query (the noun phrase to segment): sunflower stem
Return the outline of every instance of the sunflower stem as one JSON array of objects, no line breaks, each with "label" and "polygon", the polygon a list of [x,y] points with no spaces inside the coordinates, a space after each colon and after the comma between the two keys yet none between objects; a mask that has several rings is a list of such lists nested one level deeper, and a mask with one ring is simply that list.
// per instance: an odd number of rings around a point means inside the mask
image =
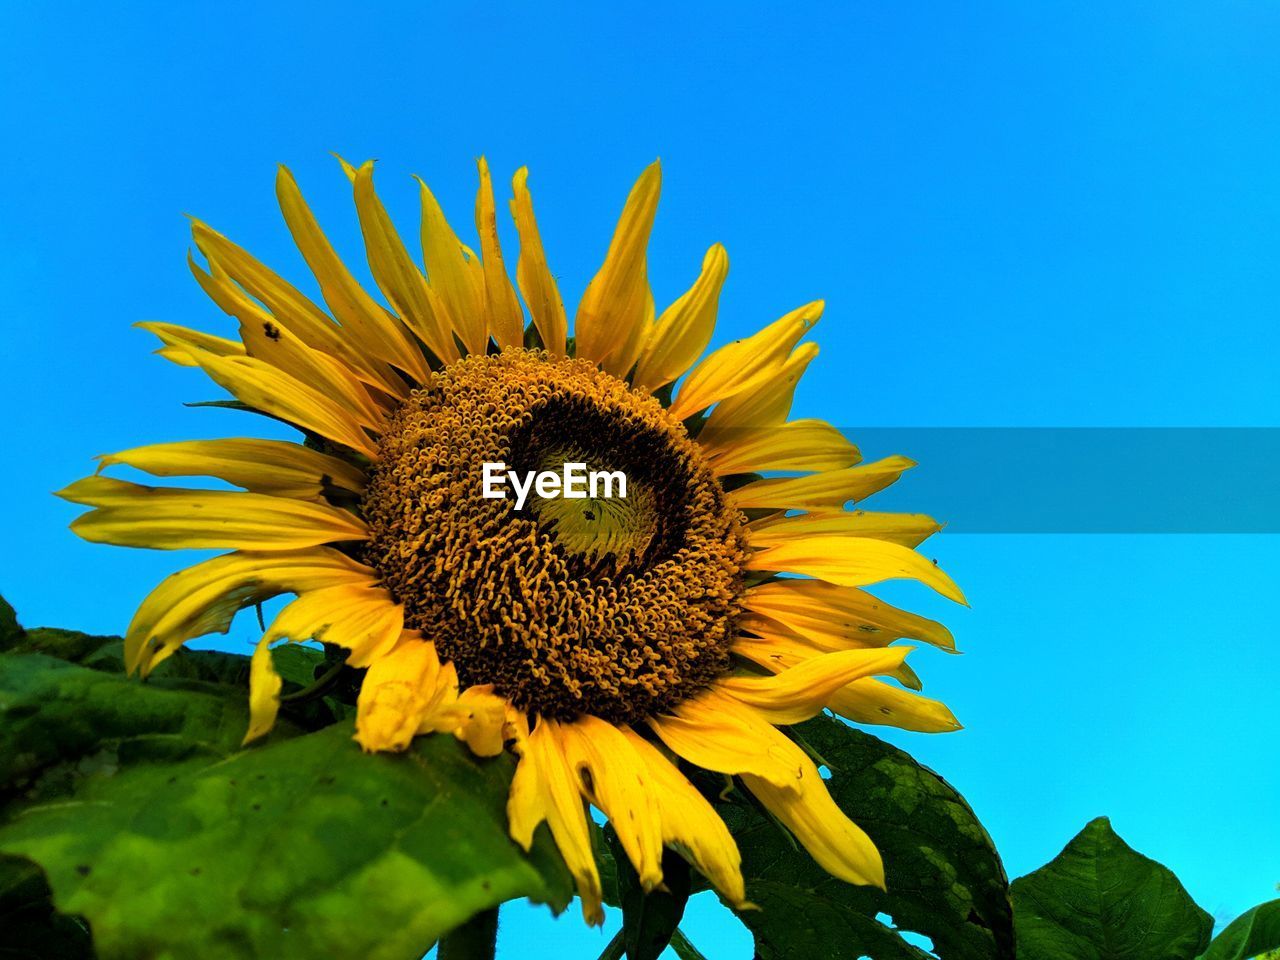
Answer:
[{"label": "sunflower stem", "polygon": [[460,926],[446,934],[439,942],[436,960],[494,960],[498,925],[498,907],[494,908],[476,914]]},{"label": "sunflower stem", "polygon": [[338,661],[324,674],[308,686],[280,697],[281,702],[292,702],[309,700],[326,692],[332,687],[345,665],[345,661]]}]

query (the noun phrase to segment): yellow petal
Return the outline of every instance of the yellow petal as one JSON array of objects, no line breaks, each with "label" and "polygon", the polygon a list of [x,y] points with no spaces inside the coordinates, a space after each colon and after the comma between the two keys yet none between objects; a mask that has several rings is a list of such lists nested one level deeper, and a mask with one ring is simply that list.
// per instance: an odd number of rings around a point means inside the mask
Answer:
[{"label": "yellow petal", "polygon": [[755,709],[772,724],[788,725],[802,722],[821,712],[835,691],[855,680],[874,675],[896,672],[912,647],[890,647],[879,649],[842,651],[810,657],[771,676],[729,676],[718,680],[714,686],[717,691]]},{"label": "yellow petal", "polygon": [[661,803],[670,802],[672,798],[660,795],[651,781],[648,765],[639,758],[627,737],[609,722],[587,715],[574,722],[558,725],[568,764],[577,774],[585,795],[608,816],[646,892],[653,890],[663,881],[661,864],[663,847]]},{"label": "yellow petal", "polygon": [[517,728],[516,751],[520,757],[508,800],[508,815],[510,834],[526,851],[530,849],[534,831],[541,822],[547,822],[560,853],[574,878],[586,923],[599,926],[603,921],[602,891],[591,843],[589,825],[580,792],[580,783],[564,754],[564,747],[554,722],[543,719],[527,736]]},{"label": "yellow petal", "polygon": [[956,731],[963,728],[950,710],[941,702],[872,678],[855,681],[834,694],[828,704],[833,712],[859,723],[873,725],[887,725],[910,731],[931,733]]},{"label": "yellow petal", "polygon": [[516,224],[521,246],[517,267],[517,281],[534,325],[546,350],[554,357],[562,357],[566,355],[567,320],[564,306],[555,280],[548,267],[534,213],[531,196],[527,186],[528,168],[521,168],[513,177],[513,198],[510,203],[512,214]]},{"label": "yellow petal", "polygon": [[828,649],[840,649],[849,643],[881,646],[901,637],[929,643],[952,652],[956,647],[951,632],[941,624],[897,608],[864,591],[817,580],[781,579],[755,586],[746,591],[743,602],[748,610],[776,621]]},{"label": "yellow petal", "polygon": [[268,733],[274,725],[280,706],[280,693],[283,683],[274,666],[268,639],[264,637],[257,645],[250,664],[249,692],[250,718],[248,728],[242,740],[242,746]]},{"label": "yellow petal", "polygon": [[732,775],[749,773],[765,778],[783,788],[793,787],[801,773],[795,762],[797,751],[793,743],[780,733],[757,712],[712,689],[680,703],[670,714],[649,718],[648,723],[659,737],[673,752],[699,767]]},{"label": "yellow petal", "polygon": [[731,491],[727,496],[734,505],[741,509],[769,508],[787,510],[832,510],[841,508],[848,502],[861,500],[891,485],[908,469],[916,463],[903,456],[891,456],[873,463],[799,477],[758,480]]},{"label": "yellow petal", "polygon": [[291,331],[286,322],[268,313],[249,298],[232,282],[216,258],[210,256],[211,273],[204,271],[189,257],[189,267],[204,291],[225,312],[241,322],[240,333],[248,355],[267,362],[297,380],[338,401],[363,426],[378,429],[386,423],[386,411],[375,403],[366,387],[346,364],[323,352],[313,349]]},{"label": "yellow petal", "polygon": [[210,378],[251,408],[278,418],[376,459],[376,446],[360,424],[343,405],[284,373],[265,361],[250,357],[219,357],[200,351],[192,351],[191,356]]},{"label": "yellow petal", "polygon": [[620,377],[627,375],[643,347],[653,315],[653,298],[648,284],[646,252],[659,198],[661,182],[660,162],[655,161],[641,175],[632,189],[620,217],[602,267],[589,284],[579,304],[575,320],[576,354],[599,364],[608,372]]},{"label": "yellow petal", "polygon": [[833,471],[852,466],[861,458],[858,449],[834,427],[824,421],[813,419],[791,421],[780,426],[722,431],[713,442],[699,441],[707,455],[715,474],[719,476],[768,470],[783,471]]},{"label": "yellow petal", "polygon": [[386,589],[363,583],[347,583],[304,592],[279,612],[264,637],[269,643],[285,639],[301,642],[314,640],[337,645],[351,651],[346,663],[355,668],[367,667],[399,642],[404,626],[403,607],[395,603]]},{"label": "yellow petal", "polygon": [[883,861],[870,838],[845,815],[831,797],[816,767],[808,757],[797,751],[802,772],[795,789],[780,789],[766,780],[752,775],[742,776],[744,784],[778,820],[784,824],[819,865],[833,876],[854,884],[884,887]]},{"label": "yellow petal", "polygon": [[638,362],[633,384],[638,391],[649,392],[677,379],[689,369],[706,348],[714,331],[720,293],[728,271],[728,257],[722,245],[714,244],[704,258],[701,274],[690,289],[663,312]]},{"label": "yellow petal", "polygon": [[453,692],[440,682],[446,675],[433,644],[425,641],[414,631],[405,631],[400,642],[392,651],[376,659],[365,674],[357,701],[356,739],[366,752],[401,751],[408,747],[424,719],[441,698],[456,696],[456,684]]},{"label": "yellow petal", "polygon": [[424,181],[418,178],[422,213],[421,240],[428,281],[451,320],[451,324],[471,354],[484,354],[488,340],[487,317],[485,307],[485,276],[479,260],[461,242],[449,224],[438,202]]},{"label": "yellow petal", "polygon": [[212,476],[252,492],[298,499],[317,500],[324,494],[338,489],[362,493],[367,479],[362,471],[346,462],[292,442],[246,438],[230,438],[198,441],[183,441],[142,446],[98,457],[100,470],[111,465],[127,465],[157,476]]},{"label": "yellow petal", "polygon": [[330,542],[368,539],[368,529],[362,520],[345,510],[306,501],[241,492],[156,488],[98,476],[81,479],[58,493],[63,499],[97,508],[76,519],[70,528],[87,541],[163,549],[253,549],[286,551]]},{"label": "yellow petal", "polygon": [[160,583],[140,604],[127,631],[124,646],[126,667],[129,672],[139,669],[145,674],[188,640],[211,633],[226,633],[237,611],[283,593],[317,590],[338,584],[372,583],[375,574],[371,569],[330,548],[319,548],[268,553],[238,552],[216,557],[175,573]]},{"label": "yellow petal", "polygon": [[677,845],[729,903],[740,908],[748,906],[740,866],[741,860],[737,845],[724,822],[707,801],[665,756],[629,728],[623,728],[622,733],[630,743],[637,759],[647,770],[647,779],[661,800],[662,838],[665,843]]},{"label": "yellow petal", "polygon": [[748,392],[773,381],[797,342],[820,318],[825,304],[815,301],[786,315],[751,337],[734,341],[710,354],[685,379],[670,409],[673,415],[680,419],[686,419],[717,402]]},{"label": "yellow petal", "polygon": [[847,587],[856,587],[899,578],[911,579],[926,584],[943,596],[963,604],[967,603],[959,587],[933,562],[912,550],[887,541],[840,535],[832,535],[788,542],[753,554],[747,561],[746,569],[796,573]]},{"label": "yellow petal", "polygon": [[491,684],[469,687],[450,703],[443,704],[424,718],[419,728],[419,733],[434,732],[451,733],[467,744],[475,755],[485,757],[497,756],[504,751],[507,704],[506,700],[493,693]]},{"label": "yellow petal", "polygon": [[165,346],[156,352],[178,365],[192,367],[198,365],[189,353],[192,348],[218,356],[244,356],[245,349],[242,343],[172,324],[152,321],[142,321],[133,325],[156,335]]},{"label": "yellow petal", "polygon": [[942,528],[942,524],[925,515],[858,511],[849,512],[841,511],[827,511],[791,517],[779,515],[756,521],[747,525],[751,545],[757,547],[775,546],[785,542],[827,535],[846,535],[885,540],[913,549]]},{"label": "yellow petal", "polygon": [[489,330],[500,347],[523,345],[524,316],[506,270],[498,235],[494,194],[489,168],[485,158],[481,157],[478,162],[480,182],[476,203],[475,218],[480,241],[484,286],[484,296]]},{"label": "yellow petal", "polygon": [[819,349],[817,343],[804,343],[797,347],[784,363],[774,368],[768,376],[757,383],[749,391],[741,392],[717,404],[698,435],[698,441],[709,445],[717,443],[722,431],[777,426],[785,422],[791,409],[795,389],[808,365],[818,355]]},{"label": "yellow petal", "polygon": [[404,371],[420,383],[427,380],[429,371],[422,353],[399,319],[390,314],[368,294],[350,272],[332,247],[302,196],[290,171],[281,165],[276,181],[277,195],[281,210],[295,242],[319,284],[322,296],[342,326],[343,333],[359,346],[357,357],[363,358],[362,368],[373,372],[379,385],[393,396],[404,397],[406,388],[382,366],[388,364]]},{"label": "yellow petal", "polygon": [[353,183],[356,207],[365,241],[368,260],[375,281],[397,314],[440,360],[447,362],[457,359],[459,355],[445,309],[410,256],[389,216],[376,194],[373,184],[373,162],[367,162],[354,172]]}]

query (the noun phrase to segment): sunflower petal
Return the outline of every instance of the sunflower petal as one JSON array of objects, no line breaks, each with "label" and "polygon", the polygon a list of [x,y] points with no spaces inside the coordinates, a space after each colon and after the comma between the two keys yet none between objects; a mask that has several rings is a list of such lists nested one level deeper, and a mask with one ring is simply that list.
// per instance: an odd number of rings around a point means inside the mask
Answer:
[{"label": "sunflower petal", "polygon": [[562,357],[566,355],[567,325],[566,312],[555,280],[548,267],[527,184],[528,170],[522,167],[515,174],[513,180],[513,198],[510,202],[511,211],[516,224],[521,246],[517,266],[517,281],[534,325],[546,350],[552,357]]},{"label": "sunflower petal", "polygon": [[576,354],[599,364],[608,372],[620,377],[627,374],[643,347],[653,315],[653,300],[647,277],[647,247],[656,212],[661,183],[661,164],[656,161],[643,172],[630,192],[601,268],[589,284],[579,304],[575,320]]},{"label": "sunflower petal", "polygon": [[377,457],[376,447],[359,423],[344,406],[264,361],[250,357],[219,357],[200,351],[192,351],[191,356],[210,378],[251,408],[281,419],[364,454],[372,459]]},{"label": "sunflower petal", "polygon": [[94,475],[76,482],[58,493],[63,499],[97,508],[72,522],[71,529],[88,541],[157,549],[250,549],[287,551],[332,542],[368,539],[368,530],[364,522],[349,511],[306,501],[243,492],[156,488]]},{"label": "sunflower petal", "polygon": [[144,675],[188,640],[211,633],[226,633],[237,611],[283,593],[300,593],[340,584],[372,584],[375,572],[333,549],[321,547],[304,550],[263,553],[240,551],[216,557],[180,571],[163,580],[140,604],[127,631],[124,644],[126,670],[140,670]]},{"label": "sunflower petal", "polygon": [[819,319],[824,308],[823,301],[816,301],[789,313],[750,337],[734,341],[715,351],[689,373],[670,408],[672,415],[680,419],[686,419],[715,403],[752,390],[773,380],[798,341]]},{"label": "sunflower petal", "polygon": [[480,184],[477,195],[475,217],[480,244],[484,286],[484,297],[489,330],[500,347],[523,345],[524,316],[507,272],[503,258],[497,230],[496,206],[489,168],[486,159],[482,156],[478,161]]},{"label": "sunflower petal", "polygon": [[750,389],[723,400],[714,407],[698,435],[699,442],[709,444],[717,442],[721,432],[727,430],[778,426],[785,422],[792,406],[795,389],[808,365],[820,353],[817,343],[810,342],[799,345],[786,360]]},{"label": "sunflower petal", "polygon": [[928,643],[945,650],[955,651],[955,643],[951,632],[942,624],[897,608],[862,590],[816,580],[782,579],[754,586],[745,592],[743,603],[747,610],[776,621],[823,647],[839,650],[849,643],[881,646],[901,637]]},{"label": "sunflower petal", "polygon": [[346,167],[353,178],[354,195],[371,271],[378,286],[397,314],[440,360],[448,362],[458,359],[459,355],[445,309],[406,249],[396,229],[374,189],[373,180],[373,164],[371,160],[356,170]]},{"label": "sunflower petal", "polygon": [[777,819],[783,823],[822,868],[832,875],[850,883],[884,888],[884,873],[882,859],[874,844],[866,834],[845,815],[832,798],[812,761],[797,749],[797,761],[803,771],[795,789],[781,789],[763,778],[745,774],[742,779],[745,785]]},{"label": "sunflower petal", "polygon": [[740,509],[769,508],[787,510],[833,510],[842,508],[848,502],[861,500],[891,485],[908,469],[915,466],[915,462],[903,456],[891,456],[872,463],[798,477],[759,480],[735,489],[726,496]]},{"label": "sunflower petal", "polygon": [[471,354],[484,354],[488,339],[485,305],[485,276],[480,262],[461,242],[447,220],[441,207],[425,182],[419,177],[421,210],[421,241],[428,282],[450,319],[452,326]]},{"label": "sunflower petal", "polygon": [[539,823],[547,822],[559,850],[575,880],[587,924],[598,925],[603,924],[602,890],[592,848],[588,821],[581,796],[579,782],[565,755],[565,749],[554,722],[543,719],[529,734],[517,728],[516,751],[520,757],[508,799],[508,816],[511,837],[527,851],[531,848],[533,834]]},{"label": "sunflower petal", "polygon": [[560,724],[559,731],[570,767],[575,770],[585,795],[608,816],[646,892],[653,890],[663,881],[662,862],[663,840],[661,803],[670,802],[672,798],[661,795],[650,781],[648,765],[637,755],[630,740],[614,724],[585,714],[575,722]]},{"label": "sunflower petal", "polygon": [[139,328],[144,329],[158,337],[164,345],[157,353],[180,366],[194,367],[198,365],[189,352],[193,349],[224,357],[243,356],[246,351],[242,343],[173,324],[153,321],[143,321],[133,324]]},{"label": "sunflower petal", "polygon": [[333,249],[303,197],[290,171],[281,165],[276,180],[277,197],[283,216],[297,246],[316,279],[324,299],[342,326],[343,333],[359,347],[356,359],[362,369],[373,375],[378,385],[390,394],[402,398],[405,394],[405,385],[383,366],[388,365],[401,369],[419,382],[425,382],[429,374],[425,359],[399,319],[390,314],[365,291]]},{"label": "sunflower petal", "polygon": [[933,562],[912,550],[895,543],[867,538],[838,535],[786,542],[754,554],[747,560],[746,569],[796,573],[847,587],[859,587],[891,579],[906,578],[926,584],[943,596],[963,604],[968,605],[959,587]]},{"label": "sunflower petal", "polygon": [[715,686],[718,691],[754,709],[772,724],[785,725],[800,723],[821,712],[836,691],[857,679],[897,671],[912,647],[889,647],[880,649],[850,650],[813,656],[768,677],[752,676],[730,676],[717,681]]},{"label": "sunflower petal", "polygon": [[774,546],[790,541],[830,535],[846,535],[879,539],[914,548],[928,538],[942,529],[942,525],[932,518],[922,514],[909,514],[857,511],[825,511],[793,517],[777,516],[756,521],[747,525],[751,546],[761,547]]},{"label": "sunflower petal", "polygon": [[423,640],[416,631],[405,631],[395,649],[373,661],[362,682],[357,702],[356,740],[366,752],[401,751],[407,747],[433,709],[443,700],[452,700],[456,695],[456,676],[451,667],[440,663],[434,644]]},{"label": "sunflower petal", "polygon": [[212,476],[252,492],[297,499],[318,500],[326,492],[338,489],[359,493],[365,489],[366,477],[360,469],[339,459],[291,442],[248,438],[229,438],[154,444],[99,456],[99,471],[111,465],[126,465],[157,476]]},{"label": "sunflower petal", "polygon": [[682,702],[669,714],[649,718],[647,722],[663,742],[677,755],[705,769],[733,775],[749,773],[766,779],[784,789],[793,787],[802,772],[795,764],[796,751],[793,744],[758,713],[713,689]]},{"label": "sunflower petal", "polygon": [[748,906],[740,867],[741,857],[735,841],[724,822],[707,801],[664,755],[628,727],[621,730],[630,743],[637,759],[647,768],[648,780],[661,800],[663,842],[677,844],[692,860],[694,864],[729,902],[739,909]]},{"label": "sunflower petal", "polygon": [[265,635],[266,641],[270,643],[285,639],[301,642],[314,640],[337,645],[351,651],[347,663],[354,668],[367,667],[399,642],[404,628],[403,607],[395,602],[384,588],[358,583],[347,583],[304,592],[279,612]]},{"label": "sunflower petal", "polygon": [[[853,648],[848,645],[833,651],[764,618],[745,616],[739,622],[741,629],[757,635],[740,634],[734,641],[732,652],[776,673],[818,656]],[[882,674],[916,690],[923,686],[914,671],[903,662],[887,670]],[[856,649],[869,650],[884,644],[866,644]]]},{"label": "sunflower petal", "polygon": [[887,725],[910,731],[932,733],[960,731],[962,726],[947,706],[941,702],[872,678],[855,681],[833,694],[827,705],[832,711],[855,722],[870,725]]},{"label": "sunflower petal", "polygon": [[714,442],[705,442],[699,436],[699,443],[707,455],[715,474],[719,476],[768,470],[783,471],[832,471],[850,467],[861,459],[858,449],[834,427],[822,420],[806,419],[771,427],[723,431],[716,436]]},{"label": "sunflower petal", "polygon": [[244,745],[268,733],[274,725],[280,706],[280,692],[284,683],[274,667],[268,638],[263,637],[257,644],[250,663],[249,694],[250,716],[248,728],[242,740]]},{"label": "sunflower petal", "polygon": [[720,293],[728,271],[728,257],[722,245],[716,243],[708,251],[703,261],[702,272],[692,287],[663,312],[639,360],[633,386],[642,392],[650,392],[682,376],[705,350],[713,335]]}]

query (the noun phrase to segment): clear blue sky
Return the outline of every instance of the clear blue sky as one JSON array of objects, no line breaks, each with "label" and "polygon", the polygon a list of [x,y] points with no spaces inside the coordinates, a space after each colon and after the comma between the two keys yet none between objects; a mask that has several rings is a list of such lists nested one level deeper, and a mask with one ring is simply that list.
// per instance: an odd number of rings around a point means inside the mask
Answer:
[{"label": "clear blue sky", "polygon": [[[88,546],[65,530],[74,510],[48,494],[91,469],[90,455],[151,441],[234,434],[257,427],[237,414],[181,407],[218,394],[205,380],[150,356],[151,340],[128,324],[153,318],[224,330],[226,322],[186,274],[187,213],[198,214],[300,282],[305,274],[272,201],[275,164],[288,163],[343,250],[359,250],[349,191],[328,151],[382,160],[381,187],[396,214],[413,217],[412,172],[428,178],[458,226],[469,225],[478,154],[503,176],[528,163],[551,264],[572,299],[596,267],[629,182],[656,155],[665,161],[665,189],[650,264],[660,302],[684,288],[710,241],[724,241],[732,259],[719,339],[737,337],[816,295],[830,303],[816,336],[824,349],[799,394],[797,413],[870,426],[1277,426],[1280,422],[1280,113],[1280,9],[1270,3],[951,4],[687,5],[483,5],[415,3],[369,5],[133,4],[117,7],[6,3],[0,15],[0,109],[6,134],[0,214],[7,523],[0,586],[26,621],[118,633],[152,583],[189,558]],[[1280,538],[1261,536],[943,536],[930,549],[970,593],[972,611],[947,611],[917,590],[893,591],[950,618],[966,656],[918,655],[928,691],[949,700],[968,729],[946,738],[894,737],[964,791],[994,835],[1014,876],[1045,862],[1089,818],[1105,812],[1131,844],[1170,865],[1209,911],[1230,916],[1270,895],[1280,875],[1276,590]],[[511,910],[504,937],[530,959],[598,950],[605,936],[522,909]],[[712,903],[695,906],[690,931],[712,958],[743,955],[745,941]],[[1184,469],[1217,473],[1221,498],[1232,497],[1231,464],[1191,459]],[[253,633],[246,621],[224,643],[243,651]]]}]

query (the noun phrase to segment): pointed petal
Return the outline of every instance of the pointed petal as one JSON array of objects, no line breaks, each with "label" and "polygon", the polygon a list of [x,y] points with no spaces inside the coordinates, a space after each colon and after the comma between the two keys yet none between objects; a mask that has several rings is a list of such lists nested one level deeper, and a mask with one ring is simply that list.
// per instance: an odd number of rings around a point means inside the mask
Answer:
[{"label": "pointed petal", "polygon": [[419,177],[421,212],[421,241],[428,282],[451,320],[452,326],[471,354],[484,354],[488,340],[487,317],[485,309],[485,279],[481,263],[461,242],[447,220],[438,202],[424,181]]},{"label": "pointed petal", "polygon": [[759,480],[729,492],[727,496],[732,503],[741,509],[768,508],[791,510],[838,510],[848,502],[861,500],[891,485],[908,469],[916,463],[903,456],[891,456],[873,463],[799,477]]},{"label": "pointed petal", "polygon": [[124,646],[127,671],[141,670],[145,674],[188,640],[211,633],[226,633],[237,611],[283,593],[300,592],[346,583],[372,583],[375,572],[333,549],[321,547],[303,550],[267,553],[237,552],[216,557],[175,573],[160,583],[140,604],[127,631]]},{"label": "pointed petal", "polygon": [[588,822],[580,792],[580,783],[565,756],[564,748],[555,722],[542,719],[530,734],[517,734],[516,751],[520,757],[508,801],[508,816],[512,838],[527,851],[531,846],[534,829],[543,821],[547,822],[559,850],[575,880],[582,906],[584,918],[588,924],[599,925],[603,922],[602,890],[592,848]]},{"label": "pointed petal", "polygon": [[857,679],[897,671],[912,647],[889,647],[880,649],[850,650],[813,656],[768,677],[752,676],[731,676],[720,679],[715,685],[716,690],[756,710],[773,725],[788,725],[802,722],[821,712],[836,691]]},{"label": "pointed petal", "polygon": [[386,589],[365,583],[347,583],[305,592],[279,612],[265,635],[265,640],[270,643],[286,639],[301,642],[312,640],[338,645],[351,651],[347,663],[354,668],[366,667],[391,650],[400,640],[404,626],[403,607],[395,603]]},{"label": "pointed petal", "polygon": [[638,362],[634,382],[636,390],[650,392],[677,379],[689,370],[709,344],[714,331],[720,293],[728,271],[728,257],[722,245],[716,243],[708,251],[703,261],[702,272],[692,287],[663,312]]},{"label": "pointed petal", "polygon": [[785,542],[829,535],[846,535],[886,540],[912,549],[943,528],[934,518],[922,515],[859,511],[827,511],[791,517],[777,516],[756,521],[747,525],[752,546],[761,547],[774,546]]},{"label": "pointed petal", "polygon": [[382,364],[388,364],[404,371],[420,383],[427,381],[429,371],[422,353],[399,319],[388,313],[357,281],[334,250],[305,201],[290,171],[281,165],[276,180],[277,196],[282,213],[296,244],[316,279],[324,299],[342,326],[343,333],[358,345],[357,355],[366,359],[361,366],[368,371],[373,371],[380,386],[392,395],[402,398],[405,394],[404,386],[382,369]]},{"label": "pointed petal", "polygon": [[363,521],[348,511],[310,502],[243,492],[155,488],[94,475],[76,482],[57,494],[64,499],[96,508],[72,522],[71,529],[88,541],[157,549],[250,549],[287,551],[332,542],[368,539],[368,530]]},{"label": "pointed petal", "polygon": [[603,265],[588,286],[579,305],[575,320],[576,355],[600,364],[607,372],[624,377],[635,362],[649,333],[647,326],[653,316],[653,301],[647,277],[647,246],[655,215],[661,186],[661,165],[656,160],[641,175],[632,189],[619,220]]},{"label": "pointed petal", "polygon": [[855,722],[871,725],[887,725],[910,731],[933,733],[958,731],[963,727],[949,709],[941,702],[872,678],[855,681],[834,694],[828,704],[832,711]]},{"label": "pointed petal", "polygon": [[507,272],[500,247],[496,217],[496,207],[490,171],[485,158],[481,157],[478,162],[480,182],[476,203],[475,218],[480,241],[484,286],[484,296],[489,331],[500,347],[523,345],[524,315]]},{"label": "pointed petal", "polygon": [[112,465],[126,465],[157,476],[212,476],[252,492],[297,499],[319,500],[325,492],[338,489],[362,493],[367,482],[363,471],[343,461],[292,442],[247,438],[230,438],[198,441],[183,441],[142,446],[98,457],[100,470]]},{"label": "pointed petal", "polygon": [[897,608],[864,591],[816,580],[780,579],[749,588],[742,601],[748,610],[776,621],[827,649],[840,649],[849,643],[880,646],[902,637],[932,644],[944,650],[954,651],[955,645],[951,632],[941,624]]},{"label": "pointed petal", "polygon": [[256,646],[250,663],[249,694],[250,716],[248,728],[242,740],[242,746],[268,733],[274,725],[280,706],[280,692],[284,683],[275,669],[268,640],[264,637]]},{"label": "pointed petal", "polygon": [[173,324],[151,321],[142,321],[133,325],[156,335],[164,345],[157,353],[180,366],[194,367],[198,365],[190,355],[190,350],[196,349],[218,356],[228,357],[245,355],[245,349],[242,343]]},{"label": "pointed petal", "polygon": [[761,778],[750,775],[743,776],[743,782],[774,816],[786,826],[820,866],[833,876],[854,884],[884,887],[883,861],[870,838],[843,813],[831,797],[816,767],[808,757],[801,752],[798,760],[803,770],[796,789],[784,790]]},{"label": "pointed petal", "polygon": [[440,360],[447,362],[457,359],[459,355],[445,310],[410,255],[374,189],[372,162],[368,162],[352,173],[356,205],[371,271],[378,286],[397,314]]},{"label": "pointed petal", "polygon": [[715,406],[698,435],[698,442],[709,444],[717,443],[723,431],[777,426],[785,422],[790,412],[796,387],[810,362],[819,354],[819,346],[810,342],[799,345],[786,360],[750,389],[723,400]]},{"label": "pointed petal", "polygon": [[947,598],[968,605],[960,588],[934,563],[914,551],[894,543],[866,538],[834,535],[784,543],[754,554],[747,560],[746,569],[796,573],[848,587],[857,587],[898,578],[912,579],[925,584]]},{"label": "pointed petal", "polygon": [[786,315],[751,337],[734,341],[715,351],[694,368],[683,382],[670,410],[679,419],[686,419],[717,402],[751,391],[773,380],[798,341],[820,319],[824,306],[823,301],[815,301]]},{"label": "pointed petal", "polygon": [[552,357],[562,357],[566,355],[567,323],[566,312],[555,280],[548,267],[527,184],[528,168],[520,168],[513,178],[514,196],[510,203],[512,214],[517,226],[521,246],[517,266],[517,281],[534,325],[546,350]]},{"label": "pointed petal", "polygon": [[861,459],[858,449],[834,427],[824,421],[812,419],[794,421],[773,427],[740,429],[721,432],[713,443],[699,440],[717,476],[764,471],[831,471],[850,467]]}]

